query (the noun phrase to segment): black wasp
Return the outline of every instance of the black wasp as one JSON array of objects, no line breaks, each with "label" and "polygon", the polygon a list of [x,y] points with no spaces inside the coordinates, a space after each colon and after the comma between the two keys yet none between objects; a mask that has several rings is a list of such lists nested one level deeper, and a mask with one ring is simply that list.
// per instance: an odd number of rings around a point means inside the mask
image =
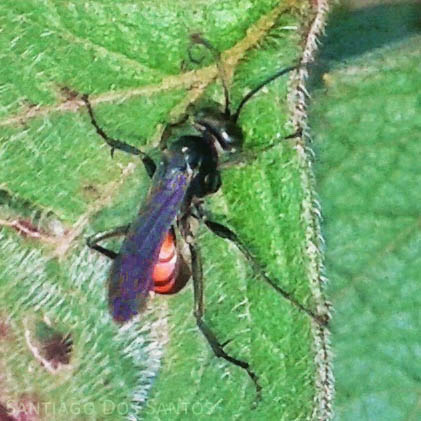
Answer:
[{"label": "black wasp", "polygon": [[[325,319],[302,305],[291,295],[270,278],[245,245],[231,229],[210,219],[204,207],[204,197],[218,191],[221,186],[220,164],[231,160],[241,152],[245,137],[238,123],[240,113],[247,102],[266,85],[275,79],[297,68],[293,66],[278,71],[249,92],[241,101],[235,112],[231,113],[228,89],[222,76],[225,98],[225,106],[223,111],[212,108],[205,108],[194,114],[188,122],[188,115],[178,123],[167,127],[163,134],[161,160],[156,164],[150,156],[133,146],[108,136],[98,124],[87,96],[83,96],[91,121],[97,132],[111,148],[111,154],[116,149],[140,156],[152,183],[146,199],[141,205],[137,218],[132,223],[105,233],[98,233],[88,239],[88,245],[113,260],[108,282],[109,307],[115,322],[124,323],[142,310],[151,290],[161,294],[174,294],[184,287],[191,276],[193,281],[194,297],[194,314],[197,324],[216,356],[222,358],[246,371],[256,388],[256,401],[260,399],[261,389],[258,377],[246,361],[234,357],[223,350],[226,343],[221,343],[204,319],[202,263],[196,239],[197,222],[203,222],[211,232],[234,243],[252,265],[259,277],[290,302],[320,324],[326,324]],[[101,241],[119,235],[126,236],[119,251],[115,252],[98,245]],[[170,136],[173,126],[196,130],[194,135]],[[214,51],[213,47],[205,40],[197,36],[192,40]],[[221,74],[220,62],[217,55],[218,68]]]}]

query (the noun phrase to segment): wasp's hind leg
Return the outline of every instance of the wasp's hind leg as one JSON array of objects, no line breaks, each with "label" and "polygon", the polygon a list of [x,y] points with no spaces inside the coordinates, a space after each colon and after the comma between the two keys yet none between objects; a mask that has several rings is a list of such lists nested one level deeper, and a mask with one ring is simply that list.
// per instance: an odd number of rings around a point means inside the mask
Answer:
[{"label": "wasp's hind leg", "polygon": [[278,285],[273,279],[269,277],[264,269],[245,245],[239,238],[236,233],[229,228],[217,222],[209,220],[205,215],[204,211],[200,207],[199,211],[202,220],[206,226],[211,232],[220,237],[228,240],[235,244],[248,261],[249,261],[255,272],[263,280],[287,300],[292,303],[295,307],[307,314],[310,318],[323,327],[327,324],[329,319],[328,315],[321,315],[317,314],[312,310],[301,304],[294,296],[294,295]]},{"label": "wasp's hind leg", "polygon": [[156,165],[152,159],[147,154],[143,152],[139,149],[129,144],[119,140],[111,137],[106,134],[104,130],[100,127],[96,119],[91,105],[87,94],[82,95],[82,99],[86,106],[90,117],[91,123],[95,128],[98,135],[102,137],[106,143],[110,146],[111,150],[111,156],[113,156],[115,149],[117,149],[133,155],[139,155],[150,178],[152,177],[156,169]]},{"label": "wasp's hind leg", "polygon": [[259,382],[258,377],[247,362],[233,357],[225,352],[224,348],[229,342],[220,343],[215,335],[208,325],[203,319],[204,315],[203,290],[203,274],[200,253],[196,245],[191,240],[188,243],[191,257],[193,285],[194,289],[194,314],[196,321],[198,327],[206,339],[216,357],[224,359],[232,364],[237,366],[245,370],[255,386],[256,392],[256,398],[253,406],[255,407],[261,399],[261,392],[262,388]]},{"label": "wasp's hind leg", "polygon": [[97,251],[111,259],[115,259],[118,254],[111,250],[105,248],[99,245],[98,243],[104,240],[118,236],[122,236],[126,235],[129,229],[130,225],[128,223],[127,225],[121,226],[109,231],[97,233],[87,238],[87,243],[88,247]]}]

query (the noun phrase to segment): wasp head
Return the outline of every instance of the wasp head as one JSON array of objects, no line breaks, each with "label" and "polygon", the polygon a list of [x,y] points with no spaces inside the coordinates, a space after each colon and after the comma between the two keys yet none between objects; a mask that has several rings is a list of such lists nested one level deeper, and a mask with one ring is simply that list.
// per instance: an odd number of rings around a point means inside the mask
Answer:
[{"label": "wasp head", "polygon": [[244,136],[241,129],[231,117],[225,113],[209,108],[205,108],[197,113],[194,118],[194,126],[202,135],[205,139],[214,144],[215,147],[219,153],[227,152],[230,153],[234,153],[241,150],[244,142]]}]

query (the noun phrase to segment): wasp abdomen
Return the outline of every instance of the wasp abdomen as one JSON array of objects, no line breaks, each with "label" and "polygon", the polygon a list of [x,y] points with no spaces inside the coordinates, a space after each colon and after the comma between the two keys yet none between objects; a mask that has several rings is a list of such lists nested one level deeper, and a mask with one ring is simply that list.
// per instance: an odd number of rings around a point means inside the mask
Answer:
[{"label": "wasp abdomen", "polygon": [[176,280],[178,273],[178,255],[174,237],[170,232],[168,232],[161,246],[158,259],[153,271],[152,277],[154,284],[154,292],[161,294],[170,294],[176,292]]}]

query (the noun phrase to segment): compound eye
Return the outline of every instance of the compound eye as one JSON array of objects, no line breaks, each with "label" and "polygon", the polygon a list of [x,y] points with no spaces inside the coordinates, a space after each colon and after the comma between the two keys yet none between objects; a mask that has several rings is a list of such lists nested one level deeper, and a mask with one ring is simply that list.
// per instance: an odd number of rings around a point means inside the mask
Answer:
[{"label": "compound eye", "polygon": [[229,122],[226,126],[226,128],[222,129],[219,133],[218,140],[224,150],[233,153],[242,148],[244,136],[241,129],[236,123]]}]

